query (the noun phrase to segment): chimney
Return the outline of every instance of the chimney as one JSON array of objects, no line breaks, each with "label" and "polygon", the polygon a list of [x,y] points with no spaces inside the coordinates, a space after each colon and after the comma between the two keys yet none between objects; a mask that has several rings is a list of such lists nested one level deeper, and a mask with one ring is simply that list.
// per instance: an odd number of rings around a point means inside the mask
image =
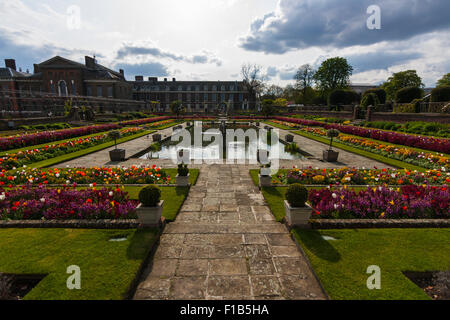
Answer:
[{"label": "chimney", "polygon": [[124,76],[124,70],[123,69],[119,69],[119,73],[123,76]]},{"label": "chimney", "polygon": [[143,76],[135,76],[135,81],[143,81]]},{"label": "chimney", "polygon": [[16,70],[16,64],[15,59],[5,59],[5,67],[10,68],[14,70]]},{"label": "chimney", "polygon": [[164,82],[167,82],[167,78],[164,78]]},{"label": "chimney", "polygon": [[175,82],[176,80],[176,78],[172,78],[172,81]]},{"label": "chimney", "polygon": [[40,72],[38,64],[33,64],[34,68],[34,72],[33,70],[34,74],[35,74]]},{"label": "chimney", "polygon": [[95,69],[95,59],[91,57],[87,56],[85,56],[85,64],[87,68],[91,69]]}]

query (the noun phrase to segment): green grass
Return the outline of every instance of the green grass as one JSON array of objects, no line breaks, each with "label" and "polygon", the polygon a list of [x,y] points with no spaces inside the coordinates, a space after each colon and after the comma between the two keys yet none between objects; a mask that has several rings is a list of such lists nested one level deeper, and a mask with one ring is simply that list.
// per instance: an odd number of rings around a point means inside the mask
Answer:
[{"label": "green grass", "polygon": [[285,130],[292,130],[293,128],[288,126],[276,123],[269,121],[265,121],[264,123],[280,129]]},{"label": "green grass", "polygon": [[[423,291],[402,274],[403,271],[413,271],[417,272],[449,270],[450,262],[450,257],[448,253],[450,240],[450,229],[362,229],[340,230],[304,230],[296,229],[292,232],[306,253],[325,290],[331,299],[368,300],[383,299],[387,300],[422,299],[430,299]],[[370,274],[366,273],[367,267],[371,265],[378,265],[381,270],[381,290],[369,290],[365,284]],[[337,241],[325,241],[321,235],[326,235],[338,239]]]},{"label": "green grass", "polygon": [[[130,286],[136,275],[142,262],[156,238],[157,233],[156,229],[138,230],[131,229],[125,230],[49,229],[0,229],[0,271],[4,273],[19,274],[41,274],[47,276],[24,298],[31,300],[41,299],[48,300],[73,300],[88,299],[97,300],[124,299]],[[70,265],[78,265],[81,270],[81,290],[67,290],[66,282],[70,274],[65,273]],[[119,242],[113,242],[107,241],[114,237],[126,237],[127,241]]]},{"label": "green grass", "polygon": [[[399,160],[388,158],[378,154],[356,148],[334,141],[333,146],[340,149],[360,155],[389,165],[398,168],[406,169],[411,170],[416,170],[422,172],[429,170],[425,168],[407,163]],[[329,139],[311,134],[299,131],[291,131],[294,133],[316,141],[329,145]]]},{"label": "green grass", "polygon": [[[164,200],[164,204],[162,216],[164,216],[167,221],[174,221],[183,203],[189,192],[189,187],[160,187],[161,193],[161,199]],[[144,187],[130,186],[124,189],[128,192],[131,199],[138,199],[139,191]]]},{"label": "green grass", "polygon": [[[42,161],[36,162],[29,165],[27,167],[36,168],[43,168],[58,164],[67,161],[92,153],[114,146],[114,141],[110,141],[105,143],[101,144],[88,148],[56,157]],[[121,138],[117,140],[117,144],[123,143],[132,140],[136,139],[148,134],[155,132],[156,131],[146,131],[133,135]]]}]

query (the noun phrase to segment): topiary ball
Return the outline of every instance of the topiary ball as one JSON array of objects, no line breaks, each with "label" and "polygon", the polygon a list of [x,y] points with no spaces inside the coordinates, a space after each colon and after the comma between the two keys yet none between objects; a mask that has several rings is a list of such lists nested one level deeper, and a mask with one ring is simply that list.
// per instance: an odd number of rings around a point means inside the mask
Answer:
[{"label": "topiary ball", "polygon": [[140,190],[139,195],[139,200],[145,208],[146,207],[153,207],[157,206],[160,200],[161,196],[161,192],[159,188],[153,185],[149,185]]},{"label": "topiary ball", "polygon": [[338,130],[334,129],[329,129],[331,130],[328,130],[326,134],[328,136],[326,137],[334,138],[339,136],[340,132]]},{"label": "topiary ball", "polygon": [[306,202],[308,198],[308,193],[307,189],[303,186],[299,184],[293,184],[289,186],[285,196],[287,200],[292,207],[304,207]]}]

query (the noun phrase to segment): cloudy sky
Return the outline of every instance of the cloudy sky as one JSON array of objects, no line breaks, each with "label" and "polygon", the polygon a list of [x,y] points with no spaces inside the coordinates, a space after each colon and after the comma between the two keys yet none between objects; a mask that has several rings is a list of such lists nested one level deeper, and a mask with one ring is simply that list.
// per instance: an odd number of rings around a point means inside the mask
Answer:
[{"label": "cloudy sky", "polygon": [[[96,55],[99,63],[116,69],[124,68],[128,79],[132,79],[134,75],[174,77],[180,80],[240,80],[240,68],[243,63],[251,62],[262,66],[270,82],[281,85],[291,84],[296,68],[306,63],[317,66],[328,57],[345,56],[354,67],[353,83],[380,83],[394,72],[415,68],[427,86],[434,86],[437,79],[450,71],[450,0],[444,0],[126,0],[75,0],[71,1],[53,0],[0,0],[0,58],[15,58],[18,66],[32,70],[33,63],[45,61],[56,54],[84,63],[84,55]],[[381,29],[367,29],[367,21],[371,15],[366,12],[370,5],[378,5],[381,16]]]}]

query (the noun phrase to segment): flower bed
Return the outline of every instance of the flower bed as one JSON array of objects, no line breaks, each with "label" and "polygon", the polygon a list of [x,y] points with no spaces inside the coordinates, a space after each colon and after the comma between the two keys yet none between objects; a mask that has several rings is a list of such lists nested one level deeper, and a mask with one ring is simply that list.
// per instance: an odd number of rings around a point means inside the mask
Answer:
[{"label": "flower bed", "polygon": [[443,184],[450,184],[450,173],[437,170],[432,170],[425,172],[417,172],[405,170],[387,169],[366,169],[346,168],[324,169],[314,169],[311,167],[306,169],[300,169],[296,168],[280,174],[273,178],[273,183],[278,184],[289,184],[298,183],[306,185],[380,185],[384,184],[391,185],[404,185]]},{"label": "flower bed", "polygon": [[120,128],[120,126],[116,124],[107,124],[103,125],[99,125],[77,128],[52,131],[46,131],[30,134],[20,135],[0,138],[0,150],[4,151],[24,147],[31,146],[44,143],[72,138],[111,130]]},{"label": "flower bed", "polygon": [[[14,154],[7,154],[0,158],[0,169],[6,171],[20,167],[32,163],[45,160],[91,147],[103,143],[113,140],[106,134],[100,134],[84,138],[77,138],[58,144],[50,144],[40,148],[24,150]],[[144,130],[143,128],[125,128],[120,130],[122,136],[127,136],[136,134]]]},{"label": "flower bed", "polygon": [[77,190],[73,188],[66,187],[57,189],[42,187],[36,187],[26,186],[6,191],[0,188],[0,220],[40,220],[89,219],[128,219],[135,218],[135,209],[138,205],[138,201],[130,200],[127,193],[117,188],[105,188],[98,190],[95,188],[84,190]]},{"label": "flower bed", "polygon": [[369,138],[391,143],[403,145],[443,153],[450,153],[450,139],[428,137],[398,133],[396,132],[385,131],[376,129],[371,129],[348,125],[333,124],[329,124],[317,121],[282,117],[274,117],[277,120],[294,123],[307,126],[318,126],[327,129],[336,129],[343,133],[354,135],[361,137]]},{"label": "flower bed", "polygon": [[33,168],[33,169],[26,168],[11,174],[5,171],[0,172],[0,185],[13,185],[36,184],[54,184],[69,185],[74,183],[79,184],[167,184],[172,181],[165,171],[154,165],[152,167],[142,166],[131,166],[130,168],[122,167],[118,168],[104,167],[82,168],[55,168],[47,170]]},{"label": "flower bed", "polygon": [[409,185],[394,189],[383,186],[370,188],[359,192],[356,192],[345,187],[341,188],[327,188],[319,190],[311,190],[309,193],[309,201],[315,211],[314,218],[355,219],[412,219],[429,218],[446,219],[450,218],[450,192],[448,187],[420,186]]},{"label": "flower bed", "polygon": [[146,124],[151,123],[158,122],[171,119],[171,117],[165,116],[163,117],[157,117],[149,118],[134,120],[125,121],[118,123],[122,126],[130,126]]},{"label": "flower bed", "polygon": [[168,119],[170,120],[165,120],[157,122],[155,122],[145,125],[145,127],[149,128],[153,128],[163,126],[174,123],[176,121],[173,119]]},{"label": "flower bed", "polygon": [[[389,158],[395,159],[429,169],[440,169],[443,167],[449,169],[450,167],[450,158],[442,154],[438,154],[414,151],[416,150],[405,147],[404,148],[392,145],[357,137],[344,134],[340,134],[336,141],[357,148],[379,154]],[[299,130],[312,134],[320,136],[326,136],[326,130],[322,128],[317,128],[305,127]]]}]

